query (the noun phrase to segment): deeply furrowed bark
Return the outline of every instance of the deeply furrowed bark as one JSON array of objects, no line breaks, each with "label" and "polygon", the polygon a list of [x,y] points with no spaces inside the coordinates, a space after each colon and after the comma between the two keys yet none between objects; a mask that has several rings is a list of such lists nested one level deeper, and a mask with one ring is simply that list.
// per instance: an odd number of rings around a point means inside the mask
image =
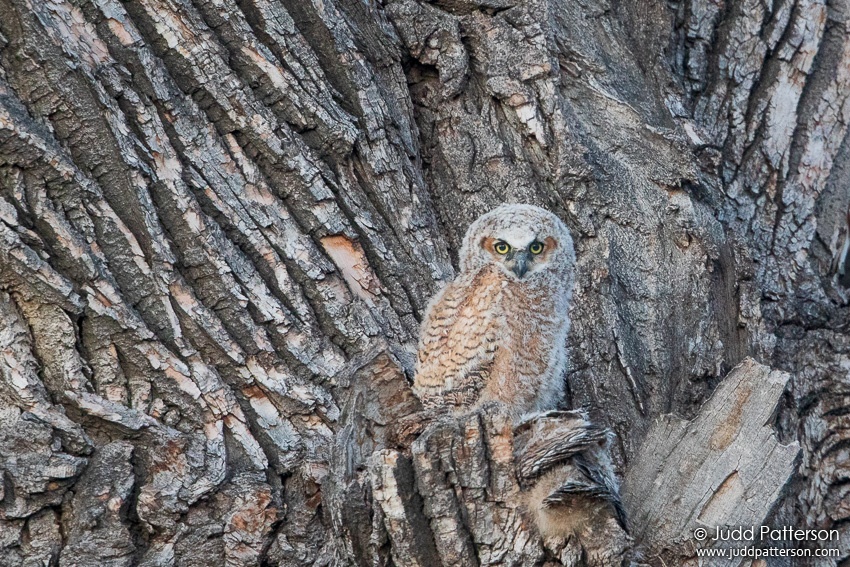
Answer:
[{"label": "deeply furrowed bark", "polygon": [[[429,297],[455,273],[460,240],[470,221],[501,202],[530,202],[557,212],[573,231],[578,261],[564,408],[586,408],[591,421],[616,433],[611,449],[629,513],[644,523],[629,544],[651,565],[684,563],[694,558],[688,531],[695,525],[682,506],[648,509],[677,489],[702,522],[743,521],[839,530],[842,555],[811,564],[850,565],[850,140],[850,4],[845,0],[726,1],[400,0],[366,3],[345,0],[0,0],[0,565],[285,565],[592,564],[594,540],[555,546],[538,538],[516,502],[524,481],[512,467],[514,432],[498,411],[427,425],[409,388],[419,322]],[[746,459],[739,467],[678,471],[670,460]],[[760,491],[746,516],[734,516],[729,493]],[[704,444],[684,434],[695,423],[705,428]],[[746,476],[768,462],[770,475]]]}]

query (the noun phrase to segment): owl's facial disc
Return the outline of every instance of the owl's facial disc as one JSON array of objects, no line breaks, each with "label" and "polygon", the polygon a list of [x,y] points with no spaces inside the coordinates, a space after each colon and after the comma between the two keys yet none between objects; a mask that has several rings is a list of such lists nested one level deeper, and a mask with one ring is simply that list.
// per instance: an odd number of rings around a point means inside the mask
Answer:
[{"label": "owl's facial disc", "polygon": [[482,242],[482,248],[493,256],[499,265],[513,274],[516,278],[521,279],[527,274],[539,271],[547,262],[548,252],[555,248],[555,239],[547,236],[544,240],[540,240],[535,236],[527,237],[520,239],[511,239],[485,238]]}]

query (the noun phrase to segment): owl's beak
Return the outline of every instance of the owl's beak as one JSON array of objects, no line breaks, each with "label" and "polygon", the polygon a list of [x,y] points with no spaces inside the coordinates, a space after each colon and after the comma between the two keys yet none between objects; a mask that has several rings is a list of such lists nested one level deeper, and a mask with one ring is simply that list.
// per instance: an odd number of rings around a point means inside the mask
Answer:
[{"label": "owl's beak", "polygon": [[515,273],[518,278],[522,278],[527,273],[528,269],[529,258],[530,256],[528,251],[524,250],[521,250],[516,252],[511,270]]}]

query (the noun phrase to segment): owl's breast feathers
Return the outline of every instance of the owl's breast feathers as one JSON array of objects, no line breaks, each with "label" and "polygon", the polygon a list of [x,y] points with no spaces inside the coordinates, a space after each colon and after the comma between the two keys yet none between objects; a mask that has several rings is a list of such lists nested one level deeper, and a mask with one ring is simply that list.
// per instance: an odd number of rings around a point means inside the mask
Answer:
[{"label": "owl's breast feathers", "polygon": [[486,268],[475,274],[463,274],[437,294],[429,305],[421,331],[417,369],[414,384],[414,390],[424,405],[431,408],[465,409],[474,403],[489,374],[488,370],[493,360],[500,323],[496,307],[502,294],[504,280],[494,269]]},{"label": "owl's breast feathers", "polygon": [[557,326],[559,317],[554,317],[552,290],[537,289],[528,282],[517,282],[492,265],[471,274],[463,274],[436,295],[429,306],[422,326],[414,391],[426,407],[454,411],[466,410],[484,398],[508,400],[516,396],[523,398],[536,395],[532,390],[524,394],[517,390],[527,386],[533,390],[534,384],[520,384],[524,377],[540,375],[546,372],[553,337],[546,330]]}]

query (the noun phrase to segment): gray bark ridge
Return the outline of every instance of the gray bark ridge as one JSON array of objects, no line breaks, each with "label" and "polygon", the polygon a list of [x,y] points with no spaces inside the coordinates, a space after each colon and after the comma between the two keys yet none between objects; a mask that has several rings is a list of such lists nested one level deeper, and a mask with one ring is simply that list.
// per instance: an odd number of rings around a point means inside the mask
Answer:
[{"label": "gray bark ridge", "polygon": [[[698,546],[708,544],[694,538],[694,530],[703,527],[713,536],[717,527],[761,527],[791,481],[801,446],[796,442],[785,444],[780,442],[772,425],[780,399],[790,378],[786,372],[775,371],[748,358],[729,373],[692,421],[669,415],[661,417],[650,431],[638,456],[633,462],[626,476],[623,493],[635,538],[641,542],[647,556],[686,557]],[[716,560],[718,565],[738,565],[739,559]],[[751,539],[731,543],[740,548],[754,544]]]}]

